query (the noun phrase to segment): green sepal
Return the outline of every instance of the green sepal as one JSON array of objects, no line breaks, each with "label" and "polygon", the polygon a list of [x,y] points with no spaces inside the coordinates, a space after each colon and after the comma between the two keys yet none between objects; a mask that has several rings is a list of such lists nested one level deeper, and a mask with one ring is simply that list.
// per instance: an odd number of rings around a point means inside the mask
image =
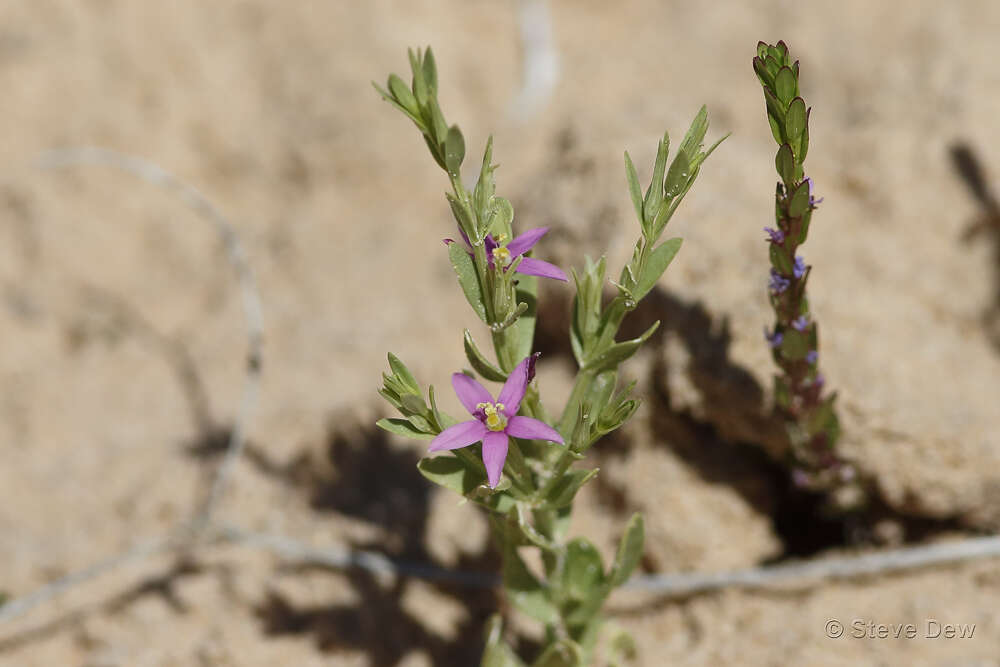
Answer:
[{"label": "green sepal", "polygon": [[643,298],[656,284],[676,255],[684,241],[680,238],[670,238],[651,252],[643,268],[633,293],[635,300]]},{"label": "green sepal", "polygon": [[551,488],[545,498],[548,505],[556,508],[567,507],[571,505],[578,491],[584,484],[597,475],[600,469],[573,469],[566,472]]},{"label": "green sepal", "polygon": [[486,359],[478,349],[473,340],[470,332],[466,329],[464,333],[464,347],[467,358],[472,368],[484,378],[494,382],[506,382],[507,376],[500,369]]},{"label": "green sepal", "polygon": [[447,132],[444,145],[444,158],[447,169],[450,174],[457,175],[465,156],[465,143],[461,132],[457,125],[452,125]]},{"label": "green sepal", "polygon": [[626,175],[631,199],[638,219],[645,230],[645,220],[643,214],[643,199],[637,173],[633,163],[627,151],[625,151],[624,155],[626,170]]},{"label": "green sepal", "polygon": [[384,418],[376,422],[377,426],[388,432],[405,437],[425,440],[435,438],[435,434],[422,431],[416,428],[409,420],[400,418]]},{"label": "green sepal", "polygon": [[463,292],[467,300],[481,320],[488,322],[481,287],[473,259],[462,244],[456,242],[448,245],[449,258],[456,273]]},{"label": "green sepal", "polygon": [[641,514],[635,512],[630,519],[618,547],[614,564],[609,575],[609,580],[612,586],[619,586],[628,580],[641,558],[643,549],[644,537],[644,523]]},{"label": "green sepal", "polygon": [[512,205],[507,199],[498,196],[491,199],[489,217],[487,221],[487,228],[496,235],[504,234],[510,237],[512,233],[511,225],[514,217],[514,210]]}]

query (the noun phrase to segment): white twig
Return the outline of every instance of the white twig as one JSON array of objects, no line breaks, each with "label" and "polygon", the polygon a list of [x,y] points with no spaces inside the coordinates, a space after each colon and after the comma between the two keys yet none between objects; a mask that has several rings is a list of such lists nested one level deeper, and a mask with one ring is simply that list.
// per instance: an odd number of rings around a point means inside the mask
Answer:
[{"label": "white twig", "polygon": [[261,352],[263,338],[262,307],[258,289],[243,246],[233,225],[195,188],[177,178],[158,165],[136,157],[97,147],[82,147],[48,151],[40,156],[38,163],[41,168],[61,168],[83,165],[105,165],[130,173],[177,196],[189,208],[212,224],[223,243],[230,263],[235,271],[242,298],[248,347],[244,385],[224,457],[217,470],[206,499],[194,516],[189,526],[193,534],[200,532],[209,521],[226,488],[233,469],[244,448],[247,425],[256,406],[262,357]]}]

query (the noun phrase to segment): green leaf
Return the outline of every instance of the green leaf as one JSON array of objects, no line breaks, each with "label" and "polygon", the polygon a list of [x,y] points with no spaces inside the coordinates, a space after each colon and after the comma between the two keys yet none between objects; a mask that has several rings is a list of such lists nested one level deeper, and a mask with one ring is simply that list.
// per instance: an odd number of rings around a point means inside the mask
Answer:
[{"label": "green leaf", "polygon": [[803,130],[797,155],[799,168],[796,178],[802,178],[801,166],[807,156],[809,144],[809,132],[808,121],[811,114],[811,108],[806,111],[806,122]]},{"label": "green leaf", "polygon": [[568,543],[566,547],[563,575],[563,590],[573,598],[579,601],[587,600],[594,594],[595,590],[603,585],[605,577],[600,555],[595,546],[584,538],[576,538]]},{"label": "green leaf", "polygon": [[486,310],[481,287],[474,263],[463,244],[457,243],[451,243],[448,247],[449,255],[452,265],[458,277],[460,285],[467,300],[482,321],[487,322]]},{"label": "green leaf", "polygon": [[783,143],[778,150],[775,159],[775,164],[776,170],[784,184],[788,187],[794,183],[795,175],[795,168],[796,164],[793,152],[789,144]]},{"label": "green leaf", "polygon": [[634,294],[636,300],[643,298],[656,284],[676,255],[684,241],[680,238],[671,238],[660,245],[649,255],[640,275]]},{"label": "green leaf", "polygon": [[802,216],[809,208],[809,183],[803,180],[791,195],[788,207],[788,215],[792,218],[797,218]]},{"label": "green leaf", "polygon": [[516,301],[527,304],[527,309],[513,325],[517,343],[514,359],[518,362],[531,354],[534,346],[534,337],[537,315],[537,289],[538,281],[537,277],[524,274],[518,274],[518,284],[516,288]]},{"label": "green leaf", "polygon": [[507,377],[500,369],[486,359],[478,349],[473,340],[469,331],[466,329],[464,333],[464,347],[467,358],[472,368],[484,378],[494,382],[505,382]]},{"label": "green leaf", "polygon": [[805,129],[807,120],[807,114],[805,102],[801,97],[796,97],[791,102],[785,117],[785,135],[792,147],[799,148],[801,136]]},{"label": "green leaf", "polygon": [[388,81],[388,87],[394,99],[412,115],[419,116],[420,110],[415,97],[409,88],[397,74],[390,74]]},{"label": "green leaf", "polygon": [[491,204],[491,211],[488,223],[490,229],[496,235],[501,234],[505,234],[510,238],[512,231],[511,226],[514,216],[514,210],[512,204],[506,199],[502,197],[493,197]]},{"label": "green leaf", "polygon": [[486,627],[486,645],[480,667],[525,667],[525,665],[502,639],[502,618],[500,614],[494,614],[488,621]]},{"label": "green leaf", "polygon": [[567,472],[555,483],[546,496],[546,502],[553,507],[567,507],[572,504],[576,494],[584,484],[597,475],[600,469],[574,469]]},{"label": "green leaf", "polygon": [[392,353],[388,353],[388,360],[390,367],[394,374],[400,378],[414,393],[420,393],[420,388],[415,378],[402,361]]},{"label": "green leaf", "polygon": [[584,667],[586,663],[586,657],[581,647],[570,639],[561,639],[547,647],[540,657],[533,663],[531,667]]},{"label": "green leaf", "polygon": [[769,112],[767,114],[769,126],[772,132],[773,137],[777,143],[781,144],[784,140],[782,136],[782,127],[780,122],[776,116]]},{"label": "green leaf", "polygon": [[628,152],[626,150],[624,154],[626,169],[626,175],[630,194],[635,211],[640,223],[644,225],[645,222],[643,214],[643,200],[636,170]]},{"label": "green leaf", "polygon": [[427,433],[417,429],[411,422],[405,419],[395,418],[384,418],[376,422],[377,426],[391,433],[405,437],[420,439],[431,439],[436,436],[432,433]]},{"label": "green leaf", "polygon": [[429,98],[429,92],[427,82],[421,64],[421,54],[419,50],[415,54],[411,49],[409,53],[412,75],[413,73],[412,87],[415,97],[421,109],[425,109]]},{"label": "green leaf", "polygon": [[457,125],[452,125],[447,132],[445,143],[445,164],[450,174],[458,174],[465,155],[465,146],[464,139],[460,130]]},{"label": "green leaf", "polygon": [[643,213],[641,217],[645,220],[652,220],[656,215],[663,200],[663,192],[664,172],[669,149],[669,136],[665,133],[663,138],[658,144],[657,153],[654,164],[653,175],[645,196],[643,207]]},{"label": "green leaf", "polygon": [[759,81],[763,87],[773,87],[773,80],[766,68],[762,57],[755,57],[753,60],[753,69]]},{"label": "green leaf", "polygon": [[788,409],[791,404],[791,394],[789,386],[782,376],[778,375],[774,375],[774,386],[775,402],[781,409]]},{"label": "green leaf", "polygon": [[798,361],[804,359],[809,350],[808,339],[806,335],[793,328],[788,328],[783,333],[783,337],[780,348],[783,357],[788,360],[793,361]]},{"label": "green leaf", "polygon": [[503,580],[508,598],[519,610],[535,619],[547,624],[553,624],[558,622],[559,618],[558,610],[549,598],[548,592],[533,574],[527,568],[516,549],[507,541],[504,549],[503,564]]},{"label": "green leaf", "polygon": [[431,94],[436,95],[438,87],[438,79],[436,63],[432,50],[429,46],[425,51],[422,66],[424,79]]},{"label": "green leaf", "polygon": [[457,456],[444,455],[431,458],[421,458],[417,465],[419,472],[430,481],[465,496],[470,493],[486,481],[485,470],[477,470]]},{"label": "green leaf", "polygon": [[784,275],[792,275],[793,271],[793,263],[787,252],[781,247],[774,244],[770,244],[770,260],[773,267],[780,273]]},{"label": "green leaf", "polygon": [[705,135],[709,126],[709,121],[707,112],[707,108],[704,104],[700,109],[692,123],[682,142],[679,152],[685,154],[689,160],[698,153],[701,146],[703,144]]},{"label": "green leaf", "polygon": [[403,393],[400,397],[402,411],[409,413],[408,416],[412,414],[424,414],[427,410],[427,406],[420,395],[413,393]]},{"label": "green leaf", "polygon": [[612,586],[620,586],[629,578],[642,556],[644,537],[644,524],[641,514],[635,512],[630,519],[623,534],[609,578]]},{"label": "green leaf", "polygon": [[638,338],[613,344],[594,358],[585,364],[585,369],[589,371],[598,372],[616,367],[635,353],[639,348],[655,331],[661,322],[657,321]]},{"label": "green leaf", "polygon": [[783,104],[783,109],[787,109],[788,105],[797,94],[797,85],[796,78],[791,68],[784,66],[776,73],[774,89],[778,100]]},{"label": "green leaf", "polygon": [[668,170],[665,183],[665,192],[667,198],[672,198],[682,191],[689,181],[691,174],[691,170],[687,152],[678,152]]}]

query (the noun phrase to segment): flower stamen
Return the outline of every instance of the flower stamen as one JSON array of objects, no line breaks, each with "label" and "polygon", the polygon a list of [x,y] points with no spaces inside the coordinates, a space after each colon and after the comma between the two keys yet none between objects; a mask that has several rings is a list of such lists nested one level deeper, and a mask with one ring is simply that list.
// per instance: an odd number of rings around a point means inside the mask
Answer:
[{"label": "flower stamen", "polygon": [[507,419],[504,413],[505,407],[503,403],[489,403],[483,402],[476,405],[477,409],[482,411],[484,415],[484,423],[489,430],[494,431],[503,431],[507,425]]}]

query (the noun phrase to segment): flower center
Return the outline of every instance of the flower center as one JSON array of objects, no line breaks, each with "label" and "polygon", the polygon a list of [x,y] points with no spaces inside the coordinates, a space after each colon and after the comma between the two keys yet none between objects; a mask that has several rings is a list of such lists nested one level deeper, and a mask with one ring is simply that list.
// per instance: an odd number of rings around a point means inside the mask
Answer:
[{"label": "flower center", "polygon": [[507,424],[507,419],[503,413],[505,407],[503,403],[488,403],[485,402],[477,404],[477,409],[482,410],[485,417],[484,422],[488,429],[492,431],[503,431]]},{"label": "flower center", "polygon": [[505,268],[511,264],[511,254],[507,248],[500,246],[492,250],[493,257],[495,264],[502,268]]}]

